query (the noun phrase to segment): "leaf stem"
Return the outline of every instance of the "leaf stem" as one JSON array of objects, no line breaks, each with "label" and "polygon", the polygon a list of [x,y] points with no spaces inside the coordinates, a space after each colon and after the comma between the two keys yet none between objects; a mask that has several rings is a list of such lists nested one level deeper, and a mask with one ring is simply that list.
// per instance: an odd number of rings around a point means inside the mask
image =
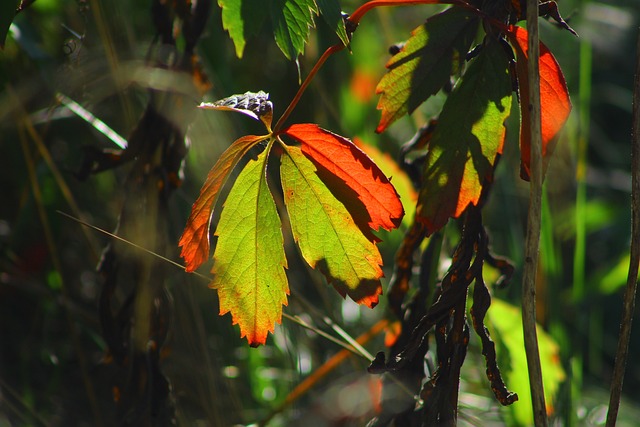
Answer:
[{"label": "leaf stem", "polygon": [[304,92],[322,66],[331,55],[340,51],[345,48],[344,44],[340,43],[329,47],[318,60],[298,90],[295,96],[283,114],[278,120],[272,133],[277,134],[286,120],[292,112],[298,103]]},{"label": "leaf stem", "polygon": [[530,113],[531,151],[530,197],[525,245],[525,259],[522,289],[522,310],[524,342],[527,360],[534,419],[534,425],[544,427],[548,425],[537,336],[536,325],[536,274],[538,259],[541,224],[541,202],[543,174],[542,169],[540,88],[539,63],[538,0],[527,0],[528,63],[528,80],[530,104],[521,108],[528,108]]},{"label": "leaf stem", "polygon": [[638,79],[640,73],[640,40],[640,34],[637,42],[636,75],[633,99],[632,156],[631,160],[632,182],[631,207],[632,222],[630,258],[627,282],[623,303],[623,311],[620,330],[620,335],[616,354],[608,413],[606,423],[607,427],[615,426],[621,398],[622,389],[630,338],[634,309],[640,259],[640,83]]}]

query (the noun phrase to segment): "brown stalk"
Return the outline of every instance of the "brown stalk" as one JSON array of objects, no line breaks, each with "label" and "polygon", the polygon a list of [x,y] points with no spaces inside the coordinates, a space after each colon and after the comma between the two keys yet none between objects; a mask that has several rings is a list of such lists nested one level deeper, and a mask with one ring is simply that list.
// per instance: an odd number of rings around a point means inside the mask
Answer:
[{"label": "brown stalk", "polygon": [[614,367],[609,406],[606,423],[607,427],[615,426],[620,403],[629,345],[634,308],[640,258],[640,33],[637,40],[636,60],[636,67],[633,102],[632,148],[631,157],[632,186],[631,203],[631,211],[632,221],[631,238],[630,259],[627,282],[623,302],[623,310],[619,338]]},{"label": "brown stalk", "polygon": [[522,294],[522,309],[524,341],[527,360],[534,419],[534,425],[544,427],[548,425],[537,336],[536,327],[536,274],[538,259],[541,222],[541,201],[543,174],[542,169],[540,88],[539,63],[538,0],[527,0],[528,63],[528,80],[530,104],[522,108],[529,108],[531,124],[531,161],[530,196],[525,247],[525,261],[523,275]]}]

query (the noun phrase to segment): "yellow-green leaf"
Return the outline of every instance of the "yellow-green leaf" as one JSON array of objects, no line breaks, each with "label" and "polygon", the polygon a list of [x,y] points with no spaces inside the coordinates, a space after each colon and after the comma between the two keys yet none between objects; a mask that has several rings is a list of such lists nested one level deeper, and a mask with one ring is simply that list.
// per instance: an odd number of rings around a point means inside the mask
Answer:
[{"label": "yellow-green leaf", "polygon": [[356,224],[345,206],[333,195],[317,175],[316,166],[296,147],[283,145],[286,151],[282,158],[281,177],[285,204],[288,211],[294,238],[298,244],[303,257],[312,268],[318,268],[342,296],[348,295],[356,302],[372,307],[378,303],[378,296],[382,293],[380,279],[383,275],[381,268],[382,258],[375,243],[367,238]]},{"label": "yellow-green leaf", "polygon": [[[533,425],[533,410],[531,404],[530,389],[522,326],[522,315],[520,309],[494,297],[487,314],[488,326],[498,346],[498,356],[501,369],[506,378],[506,382],[512,390],[518,394],[519,401],[505,409],[511,412],[516,421],[517,425]],[[552,404],[554,397],[566,375],[561,365],[558,344],[538,326],[537,332],[543,376],[544,391],[548,414],[554,413]]]},{"label": "yellow-green leaf", "polygon": [[218,238],[214,254],[214,262],[212,270],[214,277],[210,286],[218,291],[221,315],[230,312],[234,323],[239,325],[242,337],[246,336],[250,345],[255,346],[265,343],[268,332],[273,332],[275,323],[281,323],[282,306],[287,304],[287,297],[289,290],[285,269],[287,265],[283,244],[281,222],[266,179],[267,161],[271,144],[254,160],[249,161],[238,177],[225,202],[215,234]]}]

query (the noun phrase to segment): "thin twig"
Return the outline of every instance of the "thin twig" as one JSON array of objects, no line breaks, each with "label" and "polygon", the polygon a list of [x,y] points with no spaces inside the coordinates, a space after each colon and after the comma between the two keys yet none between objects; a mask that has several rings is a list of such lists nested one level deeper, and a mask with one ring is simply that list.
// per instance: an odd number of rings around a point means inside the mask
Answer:
[{"label": "thin twig", "polygon": [[525,259],[522,289],[523,289],[522,302],[523,330],[529,377],[534,419],[534,424],[539,427],[546,427],[548,423],[547,419],[541,365],[538,346],[536,326],[536,274],[538,258],[541,222],[542,168],[540,88],[539,62],[538,7],[538,0],[527,0],[528,63],[528,80],[530,104],[522,108],[529,108],[531,124],[531,161],[530,196],[525,247]]},{"label": "thin twig", "polygon": [[632,178],[631,211],[632,218],[631,235],[630,261],[626,288],[624,296],[622,318],[611,387],[611,392],[606,424],[607,427],[615,426],[621,398],[622,389],[632,325],[639,266],[640,262],[640,32],[637,39],[636,61],[636,70],[633,101],[633,116],[631,166]]}]

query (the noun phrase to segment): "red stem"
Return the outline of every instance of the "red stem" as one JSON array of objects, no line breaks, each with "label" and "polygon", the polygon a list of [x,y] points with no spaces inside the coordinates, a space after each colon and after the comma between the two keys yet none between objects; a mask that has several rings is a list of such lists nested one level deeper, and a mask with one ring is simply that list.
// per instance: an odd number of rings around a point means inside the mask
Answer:
[{"label": "red stem", "polygon": [[363,16],[373,8],[385,6],[395,6],[427,4],[451,4],[464,7],[469,7],[470,5],[465,0],[391,0],[372,0],[362,5],[351,14],[349,18],[349,21],[357,25]]},{"label": "red stem", "polygon": [[277,134],[280,129],[295,107],[306,89],[322,66],[331,55],[345,48],[345,44],[339,43],[328,48],[318,60],[298,90],[295,96],[283,114],[276,123],[273,133]]}]

